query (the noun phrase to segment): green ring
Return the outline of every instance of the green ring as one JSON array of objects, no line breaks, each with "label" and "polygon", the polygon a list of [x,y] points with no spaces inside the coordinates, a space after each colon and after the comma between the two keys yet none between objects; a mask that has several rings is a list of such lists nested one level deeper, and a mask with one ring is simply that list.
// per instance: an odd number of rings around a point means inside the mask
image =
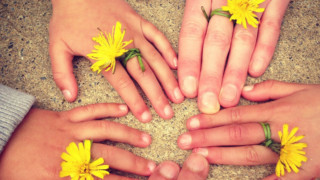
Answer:
[{"label": "green ring", "polygon": [[264,131],[265,137],[265,141],[261,143],[263,145],[267,147],[269,147],[272,143],[273,145],[273,142],[271,138],[271,132],[270,125],[267,123],[263,123],[261,122],[260,124],[262,127]]}]

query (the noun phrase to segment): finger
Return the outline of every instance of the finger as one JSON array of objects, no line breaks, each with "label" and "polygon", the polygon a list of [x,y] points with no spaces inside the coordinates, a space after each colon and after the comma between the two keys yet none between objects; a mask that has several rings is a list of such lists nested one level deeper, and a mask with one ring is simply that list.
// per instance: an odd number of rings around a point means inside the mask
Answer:
[{"label": "finger", "polygon": [[144,73],[141,69],[137,58],[132,58],[134,59],[129,60],[127,64],[127,69],[128,71],[131,75],[138,83],[144,92],[151,102],[151,103],[155,110],[159,115],[161,117],[165,119],[169,119],[173,117],[174,113],[170,105],[168,100],[165,95],[158,81],[152,71],[148,65],[148,63],[144,61],[145,70]]},{"label": "finger", "polygon": [[154,74],[161,84],[167,95],[172,102],[176,103],[180,103],[184,100],[184,96],[182,94],[177,81],[173,73],[169,67],[167,65],[160,54],[159,53],[151,44],[144,39],[136,39],[134,42],[136,47],[143,49],[142,54],[144,58],[148,63]]},{"label": "finger", "polygon": [[[257,35],[258,29],[250,25],[246,29],[241,25],[236,25],[234,31],[233,35],[231,48],[227,66],[225,72],[220,93],[219,100],[220,104],[224,107],[230,107],[234,106],[238,104],[243,86],[247,76],[248,68],[249,64],[256,42]],[[262,8],[266,7],[268,1],[266,1],[259,6]],[[261,17],[261,13],[258,13],[257,16],[259,18]]]},{"label": "finger", "polygon": [[165,161],[158,165],[154,171],[151,175],[148,180],[173,180],[177,179],[180,169],[180,168],[176,163],[169,161]]},{"label": "finger", "polygon": [[154,170],[156,166],[156,165],[153,161],[147,160],[141,157],[137,156],[132,153],[122,149],[97,143],[93,143],[92,150],[92,154],[94,159],[100,158],[100,157],[104,158],[106,164],[110,165],[111,168],[116,169],[122,171],[133,173],[138,175],[149,176]]},{"label": "finger", "polygon": [[114,73],[110,71],[105,72],[105,71],[102,72],[108,81],[116,90],[126,103],[129,107],[132,112],[140,121],[144,123],[149,122],[152,118],[152,116],[148,108],[144,102],[142,98],[134,84],[132,80],[127,73],[120,63],[117,60],[116,65],[116,69]]},{"label": "finger", "polygon": [[204,6],[206,13],[210,11],[211,4],[211,0],[187,0],[186,3],[184,15],[180,33],[179,38],[178,75],[179,83],[183,94],[189,98],[197,97],[198,86],[198,82],[200,74],[200,68],[202,53],[203,42],[205,35],[208,23],[201,10],[201,6]]},{"label": "finger", "polygon": [[72,102],[76,99],[78,89],[75,77],[73,73],[73,65],[72,67],[73,54],[66,45],[65,43],[60,40],[52,39],[54,38],[50,36],[50,40],[49,51],[51,59],[52,72],[54,80],[57,85],[62,92],[64,96],[67,101]]},{"label": "finger", "polygon": [[123,104],[99,103],[101,104],[96,104],[88,105],[80,107],[77,107],[71,110],[65,112],[64,116],[68,117],[69,120],[73,122],[77,122],[86,121],[104,118],[109,117],[120,117],[125,115],[128,113],[128,109],[127,105]]},{"label": "finger", "polygon": [[316,85],[310,85],[293,83],[289,83],[272,80],[268,80],[261,83],[250,86],[243,87],[242,96],[245,98],[249,100],[256,101],[264,101],[272,99],[277,99],[288,96],[294,93],[310,87],[315,86]]},{"label": "finger", "polygon": [[279,157],[278,155],[269,148],[263,147],[265,146],[255,145],[251,145],[253,146],[233,147],[220,147],[200,148],[194,149],[193,152],[204,156],[208,160],[210,164],[217,164],[238,165],[255,165],[270,164],[274,164],[278,161]]},{"label": "finger", "polygon": [[78,140],[89,139],[96,141],[111,140],[111,141],[127,143],[138,147],[146,147],[150,145],[151,141],[151,136],[148,134],[138,130],[119,123],[103,120],[99,120],[101,121],[88,121],[80,123],[75,124],[74,127],[72,131],[74,135]]},{"label": "finger", "polygon": [[193,153],[188,158],[184,163],[181,171],[178,177],[178,180],[204,180],[207,178],[209,170],[209,165],[207,161],[203,156]]},{"label": "finger", "polygon": [[274,106],[273,102],[268,102],[270,103],[259,104],[257,105],[241,106],[230,108],[224,109],[215,114],[211,115],[201,114],[194,116],[187,120],[187,128],[190,130],[195,130],[199,129],[210,128],[230,124],[234,124],[261,122],[268,122],[272,118],[273,114],[272,114]]},{"label": "finger", "polygon": [[262,75],[265,71],[269,64],[272,58],[279,36],[283,17],[285,13],[287,7],[290,0],[275,0],[270,2],[266,8],[261,20],[259,28],[258,38],[256,47],[252,56],[249,68],[249,72],[253,77],[257,77]]},{"label": "finger", "polygon": [[[203,60],[201,70],[200,80],[199,85],[198,102],[198,106],[201,112],[209,114],[215,113],[219,111],[220,105],[218,99],[219,94],[221,86],[222,78],[224,70],[226,58],[229,51],[233,29],[233,24],[230,20],[226,18],[221,16],[216,15],[211,18],[209,24],[204,43],[203,54]],[[213,1],[212,6],[213,10],[221,7],[226,4],[226,1]]]},{"label": "finger", "polygon": [[141,20],[141,28],[146,39],[155,45],[155,46],[160,52],[164,58],[171,68],[176,69],[177,67],[177,58],[176,54],[168,40],[165,35],[161,32],[152,24],[145,20]]},{"label": "finger", "polygon": [[[247,124],[237,124],[218,127],[209,129],[205,129],[193,131],[190,131],[186,133],[181,135],[178,139],[178,146],[182,149],[191,149],[197,147],[221,146],[244,145],[259,144],[265,140],[265,136],[264,131],[262,127],[259,123],[251,123]],[[277,133],[272,130],[272,126],[270,126],[272,136],[273,134],[277,135]]]}]

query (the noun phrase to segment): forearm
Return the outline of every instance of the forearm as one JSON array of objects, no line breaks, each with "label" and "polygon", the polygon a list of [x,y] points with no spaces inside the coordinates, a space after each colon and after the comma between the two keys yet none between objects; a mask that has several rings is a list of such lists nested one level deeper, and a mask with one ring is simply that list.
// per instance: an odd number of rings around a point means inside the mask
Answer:
[{"label": "forearm", "polygon": [[19,124],[30,109],[35,100],[36,99],[32,96],[27,94],[13,89],[6,86],[0,84],[0,154],[8,141],[11,135],[15,129]]}]

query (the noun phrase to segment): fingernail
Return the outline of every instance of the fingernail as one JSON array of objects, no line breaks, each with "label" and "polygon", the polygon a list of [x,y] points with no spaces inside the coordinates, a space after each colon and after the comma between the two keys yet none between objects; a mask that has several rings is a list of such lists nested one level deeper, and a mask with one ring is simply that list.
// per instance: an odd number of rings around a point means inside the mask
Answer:
[{"label": "fingernail", "polygon": [[127,105],[119,105],[119,109],[122,111],[127,112],[128,110],[128,109]]},{"label": "fingernail", "polygon": [[243,91],[247,91],[245,92],[253,90],[254,86],[255,85],[249,85],[244,87],[243,86]]},{"label": "fingernail", "polygon": [[217,96],[214,93],[210,92],[205,92],[201,97],[201,112],[208,114],[212,114],[218,112],[220,109],[220,104],[219,104]]},{"label": "fingernail", "polygon": [[147,166],[148,166],[149,171],[152,173],[156,167],[156,164],[154,162],[150,161],[149,161]]},{"label": "fingernail", "polygon": [[185,134],[181,136],[179,140],[179,144],[183,147],[185,148],[190,146],[191,142],[192,142],[192,138],[191,135],[187,134]]},{"label": "fingernail", "polygon": [[141,118],[142,122],[149,122],[151,120],[152,116],[150,112],[148,111],[146,111],[142,113]]},{"label": "fingernail", "polygon": [[146,144],[150,144],[151,140],[151,139],[150,135],[149,135],[145,133],[143,133],[141,137],[142,141]]},{"label": "fingernail", "polygon": [[161,166],[160,169],[160,171],[159,171],[162,177],[163,176],[164,178],[171,179],[172,179],[176,177],[177,176],[177,172],[172,167],[168,166]]},{"label": "fingernail", "polygon": [[193,129],[198,129],[200,126],[200,122],[198,118],[192,118],[189,123],[190,128]]},{"label": "fingernail", "polygon": [[203,156],[206,157],[208,156],[208,149],[206,148],[198,148],[194,150],[194,152]]},{"label": "fingernail", "polygon": [[173,111],[170,105],[166,105],[164,109],[164,112],[165,116],[169,118],[170,117],[171,118],[172,117],[174,112]]},{"label": "fingernail", "polygon": [[67,99],[68,100],[72,98],[71,96],[72,96],[70,91],[68,90],[63,90],[62,92],[66,100]]},{"label": "fingernail", "polygon": [[192,95],[196,93],[197,86],[197,82],[195,77],[191,76],[186,77],[183,81],[183,89],[187,94]]},{"label": "fingernail", "polygon": [[184,97],[183,96],[180,89],[178,87],[174,89],[174,96],[176,100],[180,100]]},{"label": "fingernail", "polygon": [[237,87],[235,85],[231,84],[228,84],[224,86],[221,90],[221,91],[220,95],[223,100],[228,101],[232,101],[236,98],[237,94]]},{"label": "fingernail", "polygon": [[176,69],[178,65],[177,61],[177,58],[175,57],[173,60],[173,64]]},{"label": "fingernail", "polygon": [[189,169],[193,172],[195,172],[195,173],[203,171],[205,168],[207,163],[205,159],[204,158],[200,156],[201,157],[197,156],[191,156],[187,161],[187,165]]}]

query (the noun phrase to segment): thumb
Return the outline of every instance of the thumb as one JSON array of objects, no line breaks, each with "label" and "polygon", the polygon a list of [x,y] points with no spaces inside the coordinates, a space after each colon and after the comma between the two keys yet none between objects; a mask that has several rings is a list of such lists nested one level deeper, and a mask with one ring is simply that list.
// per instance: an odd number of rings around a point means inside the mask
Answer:
[{"label": "thumb", "polygon": [[264,101],[272,99],[278,99],[283,97],[288,96],[296,92],[300,91],[309,87],[313,86],[315,85],[310,85],[293,83],[289,83],[272,80],[268,80],[261,83],[249,86],[245,86],[242,91],[242,96],[247,99],[253,101]]},{"label": "thumb", "polygon": [[53,77],[55,82],[59,88],[62,92],[64,96],[67,101],[71,102],[75,100],[77,96],[77,85],[75,77],[73,73],[73,67],[72,65],[73,55],[70,51],[66,44],[62,41],[60,40],[56,41],[50,39],[49,49],[49,53],[51,58],[51,62]]}]

